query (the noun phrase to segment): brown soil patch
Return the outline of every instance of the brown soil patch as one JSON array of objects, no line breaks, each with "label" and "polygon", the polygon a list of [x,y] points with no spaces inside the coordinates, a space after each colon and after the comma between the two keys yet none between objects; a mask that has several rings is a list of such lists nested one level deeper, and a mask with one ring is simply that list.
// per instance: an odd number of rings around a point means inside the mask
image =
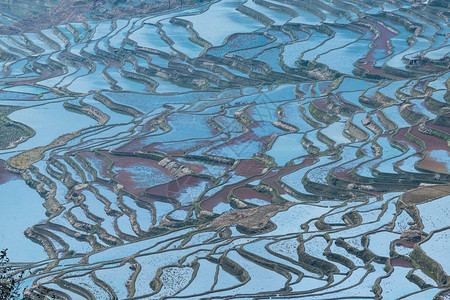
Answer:
[{"label": "brown soil patch", "polygon": [[220,216],[214,220],[211,224],[212,227],[219,228],[236,225],[238,227],[242,230],[251,233],[260,233],[261,231],[274,229],[276,226],[269,219],[278,212],[286,209],[286,206],[274,205],[268,205],[252,208],[239,210],[225,213]]},{"label": "brown soil patch", "polygon": [[434,200],[441,198],[450,194],[450,184],[446,184],[444,185],[437,185],[425,187],[420,187],[406,192],[400,196],[400,201],[406,204],[411,204],[415,205],[428,202]]}]

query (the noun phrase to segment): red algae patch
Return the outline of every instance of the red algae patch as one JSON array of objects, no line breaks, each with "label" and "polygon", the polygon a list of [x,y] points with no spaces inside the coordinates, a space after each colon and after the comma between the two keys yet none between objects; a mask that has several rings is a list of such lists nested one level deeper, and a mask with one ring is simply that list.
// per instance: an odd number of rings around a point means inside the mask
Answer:
[{"label": "red algae patch", "polygon": [[243,200],[250,199],[259,199],[268,202],[272,201],[271,200],[269,197],[250,188],[246,187],[242,187],[235,190],[234,190],[233,194],[237,197]]},{"label": "red algae patch", "polygon": [[114,163],[112,169],[117,175],[113,178],[123,185],[126,190],[138,196],[150,187],[166,182],[174,178],[170,171],[160,166],[157,161],[148,159],[130,156],[121,156],[108,153],[107,155]]},{"label": "red algae patch", "polygon": [[407,268],[414,268],[412,263],[408,261],[401,257],[396,258],[392,259],[391,260],[391,265],[394,266],[402,267]]},{"label": "red algae patch", "polygon": [[416,143],[413,142],[404,135],[408,132],[408,128],[402,128],[398,130],[398,131],[393,137],[394,140],[401,142],[404,144],[411,146],[415,151],[419,151],[421,150],[421,146]]},{"label": "red algae patch", "polygon": [[265,168],[264,164],[261,162],[256,160],[250,159],[241,159],[239,163],[235,170],[235,174],[239,176],[249,177],[257,175],[261,175]]},{"label": "red algae patch", "polygon": [[[447,142],[441,139],[431,135],[425,134],[419,131],[418,126],[411,127],[411,134],[424,142],[427,148],[422,152],[426,155],[424,159],[418,162],[417,165],[420,168],[428,170],[432,172],[446,173],[449,174],[450,172],[447,165],[444,161],[440,161],[435,158],[431,155],[431,152],[437,150],[442,150],[447,149],[448,152],[448,146]],[[447,159],[444,156],[443,159]]]}]

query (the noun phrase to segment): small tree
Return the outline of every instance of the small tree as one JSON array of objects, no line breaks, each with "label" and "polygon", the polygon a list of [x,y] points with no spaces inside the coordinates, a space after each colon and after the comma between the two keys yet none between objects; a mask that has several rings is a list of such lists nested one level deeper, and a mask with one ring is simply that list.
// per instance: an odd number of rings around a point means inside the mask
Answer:
[{"label": "small tree", "polygon": [[20,296],[19,289],[20,285],[20,281],[22,280],[24,273],[23,271],[18,274],[12,274],[12,269],[8,264],[10,260],[7,256],[7,249],[0,251],[0,299],[18,299]]}]

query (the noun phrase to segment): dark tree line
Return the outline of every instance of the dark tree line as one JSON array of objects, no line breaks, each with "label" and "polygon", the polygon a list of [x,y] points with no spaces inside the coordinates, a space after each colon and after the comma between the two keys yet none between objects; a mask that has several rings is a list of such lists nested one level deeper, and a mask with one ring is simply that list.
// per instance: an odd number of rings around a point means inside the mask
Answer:
[{"label": "dark tree line", "polygon": [[17,274],[13,274],[11,266],[9,266],[9,259],[7,256],[7,249],[3,249],[5,250],[0,251],[0,300],[18,299],[20,296],[20,292],[19,288],[20,286],[20,282],[24,275],[24,271]]}]

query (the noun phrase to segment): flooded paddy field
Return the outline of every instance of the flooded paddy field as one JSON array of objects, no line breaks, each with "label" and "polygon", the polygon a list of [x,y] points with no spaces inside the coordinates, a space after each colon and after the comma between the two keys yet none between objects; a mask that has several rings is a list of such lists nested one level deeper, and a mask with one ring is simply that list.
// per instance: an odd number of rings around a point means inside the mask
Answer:
[{"label": "flooded paddy field", "polygon": [[26,271],[21,288],[28,299],[441,299],[449,298],[450,266],[448,257],[450,182],[450,73],[448,5],[441,1],[342,1],[229,0],[176,4],[153,14],[146,1],[125,1],[121,4],[108,0],[81,18],[52,27],[9,32],[11,23],[27,28],[19,21],[31,14],[47,11],[42,5],[15,15],[11,7],[0,13],[0,214],[0,249],[7,248],[13,272]]}]

